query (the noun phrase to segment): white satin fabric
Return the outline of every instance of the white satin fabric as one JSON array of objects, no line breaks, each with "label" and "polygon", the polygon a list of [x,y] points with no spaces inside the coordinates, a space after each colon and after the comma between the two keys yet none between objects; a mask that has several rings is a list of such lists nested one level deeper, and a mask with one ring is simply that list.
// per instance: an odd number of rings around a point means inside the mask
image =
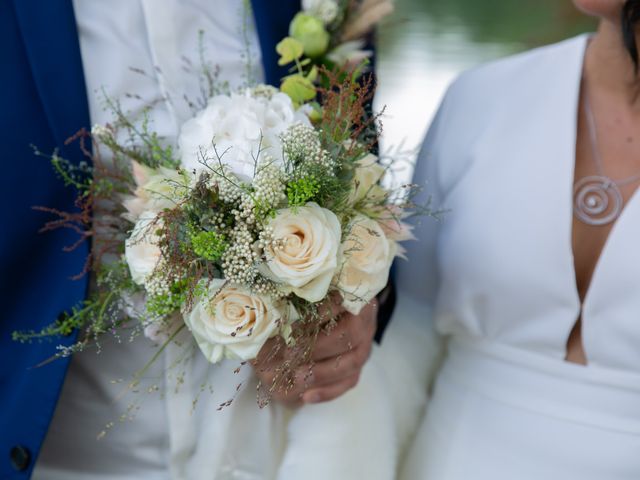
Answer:
[{"label": "white satin fabric", "polygon": [[[640,416],[640,250],[636,245],[640,230],[640,201],[635,194],[614,226],[594,273],[591,286],[582,306],[577,292],[571,243],[572,203],[578,104],[584,52],[588,36],[582,36],[485,65],[462,75],[448,91],[425,142],[413,182],[427,185],[423,198],[432,197],[433,204],[446,210],[440,223],[424,219],[416,232],[419,241],[408,246],[409,262],[399,265],[400,305],[443,345],[451,338],[454,345],[439,372],[425,418],[409,456],[403,478],[433,480],[574,478],[615,480],[639,477],[639,430],[620,429],[620,423],[634,424]],[[584,345],[589,364],[585,367],[564,363],[568,336],[581,312]],[[576,425],[575,412],[585,418],[601,418],[603,423]],[[581,395],[597,398],[584,412],[579,401]],[[616,403],[632,395],[624,410],[617,410]],[[587,376],[590,388],[581,385]]]},{"label": "white satin fabric", "polygon": [[[387,359],[376,349],[364,370],[358,387],[334,402],[306,407],[293,413],[275,404],[260,410],[256,403],[256,381],[249,366],[236,373],[237,362],[209,365],[186,332],[177,344],[171,343],[147,373],[134,394],[125,388],[130,376],[149,360],[157,350],[148,339],[104,339],[99,356],[90,351],[74,356],[50,430],[32,478],[43,480],[151,480],[178,479],[299,480],[352,479],[389,480],[395,477],[396,457],[424,400],[409,361],[394,353]],[[122,109],[132,118],[140,118],[143,106],[151,103],[150,126],[169,142],[174,143],[180,126],[191,114],[183,93],[194,103],[202,97],[196,73],[200,67],[198,31],[203,30],[203,52],[207,61],[220,67],[221,80],[237,86],[246,80],[246,51],[251,48],[254,65],[260,66],[260,54],[254,28],[243,29],[244,2],[233,0],[74,0],[92,123],[109,123],[112,114],[103,107],[102,90],[121,102]],[[405,334],[400,326],[390,333],[390,345],[397,345]],[[392,385],[409,384],[401,404]],[[233,403],[219,411],[217,407],[233,397]],[[262,75],[258,67],[250,73],[259,80]],[[393,421],[393,411],[399,412],[400,424]],[[102,430],[108,431],[101,440],[95,440]],[[399,372],[388,377],[386,368]]]},{"label": "white satin fabric", "polygon": [[404,469],[403,480],[537,480],[541,479],[622,480],[637,479],[640,470],[640,408],[640,382],[630,382],[629,373],[618,374],[567,363],[560,364],[554,359],[501,344],[455,337],[450,343],[447,358],[437,378],[434,393]]}]

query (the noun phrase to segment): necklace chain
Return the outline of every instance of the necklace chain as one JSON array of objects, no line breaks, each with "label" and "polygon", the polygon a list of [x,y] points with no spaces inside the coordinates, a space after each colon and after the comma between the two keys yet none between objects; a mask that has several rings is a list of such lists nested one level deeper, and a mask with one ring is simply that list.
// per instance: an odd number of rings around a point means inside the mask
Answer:
[{"label": "necklace chain", "polygon": [[614,180],[605,175],[597,139],[597,131],[594,116],[587,95],[585,95],[584,105],[593,157],[597,175],[585,176],[574,183],[574,214],[577,219],[586,224],[593,226],[600,226],[614,222],[620,215],[624,206],[624,202],[620,187],[630,184],[640,179],[640,173],[621,180]]},{"label": "necklace chain", "polygon": [[596,127],[595,118],[587,95],[585,95],[584,105],[592,152],[597,174],[600,177],[606,178],[619,187],[621,187],[632,183],[640,179],[640,173],[627,178],[618,180],[614,180],[604,174],[603,163],[598,143],[597,129]]}]

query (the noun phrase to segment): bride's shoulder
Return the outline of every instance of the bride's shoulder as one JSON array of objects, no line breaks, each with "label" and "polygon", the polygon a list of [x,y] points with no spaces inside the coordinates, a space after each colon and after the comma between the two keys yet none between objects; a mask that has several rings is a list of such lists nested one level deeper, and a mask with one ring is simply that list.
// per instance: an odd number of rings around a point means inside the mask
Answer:
[{"label": "bride's shoulder", "polygon": [[423,148],[424,154],[435,158],[431,168],[438,170],[438,183],[444,195],[455,186],[468,170],[469,162],[473,161],[472,153],[480,143],[497,137],[485,134],[489,131],[497,131],[501,136],[510,128],[521,128],[526,115],[521,114],[533,103],[544,102],[551,98],[548,94],[549,90],[558,87],[561,77],[573,78],[574,71],[581,64],[587,37],[582,35],[559,43],[538,48],[487,63],[463,72],[450,86],[432,123]]},{"label": "bride's shoulder", "polygon": [[460,74],[450,87],[447,96],[453,100],[457,98],[473,96],[486,101],[511,95],[520,95],[533,89],[539,90],[546,88],[546,83],[553,80],[553,76],[568,65],[581,60],[588,35],[584,34],[557,43],[540,47],[492,61],[470,69]]}]

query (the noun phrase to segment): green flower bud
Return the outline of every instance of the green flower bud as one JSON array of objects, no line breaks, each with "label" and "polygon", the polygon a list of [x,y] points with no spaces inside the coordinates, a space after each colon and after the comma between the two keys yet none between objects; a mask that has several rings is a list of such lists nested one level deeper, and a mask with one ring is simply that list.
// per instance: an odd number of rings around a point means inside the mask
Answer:
[{"label": "green flower bud", "polygon": [[302,13],[298,13],[291,22],[289,32],[291,36],[303,44],[305,54],[310,57],[317,57],[325,53],[329,45],[330,37],[324,26],[323,22],[319,19],[310,15]]}]

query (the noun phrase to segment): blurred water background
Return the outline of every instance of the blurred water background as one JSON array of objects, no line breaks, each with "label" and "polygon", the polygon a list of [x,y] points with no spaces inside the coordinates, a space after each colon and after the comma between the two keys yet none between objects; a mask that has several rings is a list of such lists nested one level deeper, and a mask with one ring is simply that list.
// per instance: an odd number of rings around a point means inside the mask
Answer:
[{"label": "blurred water background", "polygon": [[[378,87],[375,104],[377,109],[386,106],[383,122],[382,149],[403,144],[406,149],[415,150],[421,142],[433,115],[448,85],[461,71],[489,60],[564,39],[585,31],[594,31],[595,25],[593,21],[576,10],[571,0],[397,0],[394,15],[387,19],[378,31]],[[410,180],[412,167],[401,163],[396,180],[400,182]]]}]

